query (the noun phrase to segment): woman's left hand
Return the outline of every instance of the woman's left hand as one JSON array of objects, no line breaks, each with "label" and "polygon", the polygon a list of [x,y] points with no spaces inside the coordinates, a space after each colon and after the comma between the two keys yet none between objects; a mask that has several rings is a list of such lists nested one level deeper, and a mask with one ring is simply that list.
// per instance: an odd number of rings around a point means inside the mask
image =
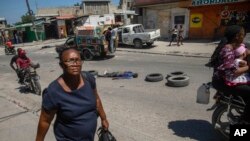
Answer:
[{"label": "woman's left hand", "polygon": [[109,123],[107,119],[103,119],[105,120],[101,120],[102,127],[106,130],[108,130],[109,126]]}]

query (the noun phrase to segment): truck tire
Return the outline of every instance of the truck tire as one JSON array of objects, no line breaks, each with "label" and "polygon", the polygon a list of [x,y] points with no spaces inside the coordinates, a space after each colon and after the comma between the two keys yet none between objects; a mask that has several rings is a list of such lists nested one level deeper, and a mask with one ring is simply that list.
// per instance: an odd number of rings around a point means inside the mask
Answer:
[{"label": "truck tire", "polygon": [[152,46],[154,42],[148,42],[145,44],[149,47],[151,47]]},{"label": "truck tire", "polygon": [[83,50],[82,56],[84,60],[88,61],[93,59],[93,57],[92,53],[88,50]]},{"label": "truck tire", "polygon": [[140,39],[136,39],[132,42],[134,43],[134,47],[137,48],[142,48],[143,45],[141,40]]}]

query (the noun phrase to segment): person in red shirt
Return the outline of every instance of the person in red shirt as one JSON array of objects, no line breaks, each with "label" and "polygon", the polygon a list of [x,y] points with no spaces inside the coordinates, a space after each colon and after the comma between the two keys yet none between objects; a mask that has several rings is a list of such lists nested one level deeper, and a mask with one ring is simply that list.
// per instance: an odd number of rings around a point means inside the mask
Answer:
[{"label": "person in red shirt", "polygon": [[18,58],[16,62],[18,70],[20,74],[20,79],[19,81],[22,85],[25,75],[27,72],[31,64],[31,60],[26,56],[26,52],[25,50],[21,50],[18,55]]},{"label": "person in red shirt", "polygon": [[13,48],[12,41],[11,43],[10,39],[5,43],[8,48]]},{"label": "person in red shirt", "polygon": [[13,56],[11,59],[10,63],[10,67],[17,73],[18,78],[20,78],[17,66],[17,60],[19,57],[20,51],[21,53],[22,48],[18,48],[17,51],[18,54]]}]

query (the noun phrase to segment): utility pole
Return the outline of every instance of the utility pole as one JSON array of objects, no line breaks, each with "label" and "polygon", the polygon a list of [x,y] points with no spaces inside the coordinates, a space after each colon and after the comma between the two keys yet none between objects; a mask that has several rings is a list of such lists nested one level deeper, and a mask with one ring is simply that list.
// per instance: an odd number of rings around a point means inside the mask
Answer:
[{"label": "utility pole", "polygon": [[28,12],[31,18],[32,22],[32,28],[34,29],[35,37],[36,42],[38,39],[38,38],[35,25],[34,22],[32,9],[31,11],[30,7],[29,2],[30,1],[26,0],[26,4],[28,9]]},{"label": "utility pole", "polygon": [[123,4],[122,9],[123,7],[124,20],[124,24],[127,25],[127,0],[123,0]]}]

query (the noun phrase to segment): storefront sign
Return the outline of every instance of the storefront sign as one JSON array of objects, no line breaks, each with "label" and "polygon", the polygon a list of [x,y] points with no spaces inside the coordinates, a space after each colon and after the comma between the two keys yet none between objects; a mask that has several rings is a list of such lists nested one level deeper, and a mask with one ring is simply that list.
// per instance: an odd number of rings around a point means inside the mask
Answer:
[{"label": "storefront sign", "polygon": [[202,19],[203,15],[201,14],[192,14],[191,16],[190,23],[190,27],[193,28],[198,28],[202,27]]},{"label": "storefront sign", "polygon": [[247,1],[245,0],[192,0],[192,6],[198,6],[207,5],[220,4],[231,3],[238,2]]}]

